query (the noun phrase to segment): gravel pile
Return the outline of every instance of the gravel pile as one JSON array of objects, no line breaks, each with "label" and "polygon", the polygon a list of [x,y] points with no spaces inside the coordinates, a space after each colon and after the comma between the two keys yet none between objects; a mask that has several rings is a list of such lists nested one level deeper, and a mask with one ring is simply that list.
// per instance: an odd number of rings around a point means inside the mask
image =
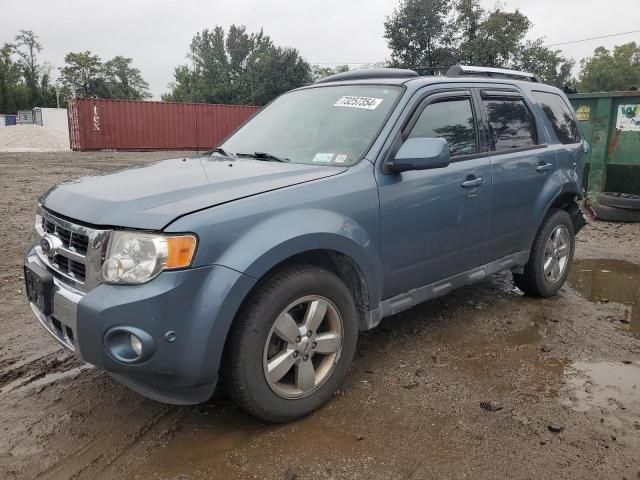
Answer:
[{"label": "gravel pile", "polygon": [[4,128],[0,128],[0,152],[47,152],[66,151],[70,150],[68,132],[53,128],[34,125],[19,125]]}]

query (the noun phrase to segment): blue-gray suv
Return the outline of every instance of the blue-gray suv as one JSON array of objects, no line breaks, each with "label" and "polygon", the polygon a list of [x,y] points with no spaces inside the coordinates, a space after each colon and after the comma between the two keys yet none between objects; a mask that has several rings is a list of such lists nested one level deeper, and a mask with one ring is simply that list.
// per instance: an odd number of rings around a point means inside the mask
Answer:
[{"label": "blue-gray suv", "polygon": [[51,335],[86,361],[111,373],[117,380],[148,397],[172,404],[195,404],[209,399],[220,379],[234,399],[251,414],[268,421],[283,422],[302,417],[329,400],[345,376],[353,359],[359,332],[375,328],[381,319],[503,270],[512,270],[515,284],[529,296],[552,297],[565,282],[573,257],[575,235],[585,223],[579,207],[584,159],[588,149],[566,97],[560,90],[540,83],[533,75],[509,70],[455,66],[444,76],[421,77],[413,71],[388,69],[354,71],[336,75],[278,97],[207,155],[162,161],[106,175],[89,176],[54,187],[40,198],[35,223],[37,240],[24,259],[27,294],[35,316]]}]

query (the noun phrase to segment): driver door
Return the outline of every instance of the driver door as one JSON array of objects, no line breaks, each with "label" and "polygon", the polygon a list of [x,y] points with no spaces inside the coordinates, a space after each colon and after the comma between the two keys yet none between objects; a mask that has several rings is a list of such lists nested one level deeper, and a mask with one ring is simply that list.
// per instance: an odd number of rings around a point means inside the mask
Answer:
[{"label": "driver door", "polygon": [[482,145],[476,108],[470,90],[457,90],[433,94],[418,103],[414,112],[395,141],[391,153],[392,156],[408,137],[444,137],[448,142],[451,164],[444,168],[388,174],[380,173],[378,179],[381,211],[382,261],[385,274],[383,293],[385,299],[437,282],[482,265],[488,261],[487,241],[490,220],[492,179],[490,161]]}]

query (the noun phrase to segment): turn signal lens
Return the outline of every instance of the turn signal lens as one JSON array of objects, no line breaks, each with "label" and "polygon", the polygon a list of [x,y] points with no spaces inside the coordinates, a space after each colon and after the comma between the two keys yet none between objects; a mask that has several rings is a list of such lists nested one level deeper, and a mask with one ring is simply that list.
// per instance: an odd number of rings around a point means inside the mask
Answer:
[{"label": "turn signal lens", "polygon": [[169,269],[182,268],[188,267],[191,263],[195,250],[196,244],[196,240],[194,236],[188,235],[187,236],[169,237],[166,238],[168,253],[165,268]]}]

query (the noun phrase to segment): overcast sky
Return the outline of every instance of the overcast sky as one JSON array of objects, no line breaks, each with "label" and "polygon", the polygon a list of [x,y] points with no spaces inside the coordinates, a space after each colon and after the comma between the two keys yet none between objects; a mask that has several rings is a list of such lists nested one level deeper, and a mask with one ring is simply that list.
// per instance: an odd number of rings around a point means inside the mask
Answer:
[{"label": "overcast sky", "polygon": [[[397,4],[398,0],[112,0],[102,2],[82,0],[1,0],[0,43],[9,42],[19,29],[30,29],[38,34],[44,47],[41,58],[57,67],[62,66],[64,55],[70,51],[90,50],[105,60],[117,55],[131,56],[150,86],[155,99],[166,90],[176,65],[184,63],[189,43],[194,33],[204,28],[217,25],[245,24],[251,32],[263,27],[277,45],[297,47],[310,63],[330,62],[335,64],[384,61],[389,55],[383,35],[383,22]],[[551,44],[640,29],[640,0],[505,0],[501,3],[508,10],[520,9],[534,24],[530,38],[543,37]],[[617,44],[632,41],[640,42],[640,33],[558,47],[567,55],[579,59],[589,55],[599,44],[609,48]],[[482,0],[483,5],[488,8],[495,4],[495,0]]]}]

